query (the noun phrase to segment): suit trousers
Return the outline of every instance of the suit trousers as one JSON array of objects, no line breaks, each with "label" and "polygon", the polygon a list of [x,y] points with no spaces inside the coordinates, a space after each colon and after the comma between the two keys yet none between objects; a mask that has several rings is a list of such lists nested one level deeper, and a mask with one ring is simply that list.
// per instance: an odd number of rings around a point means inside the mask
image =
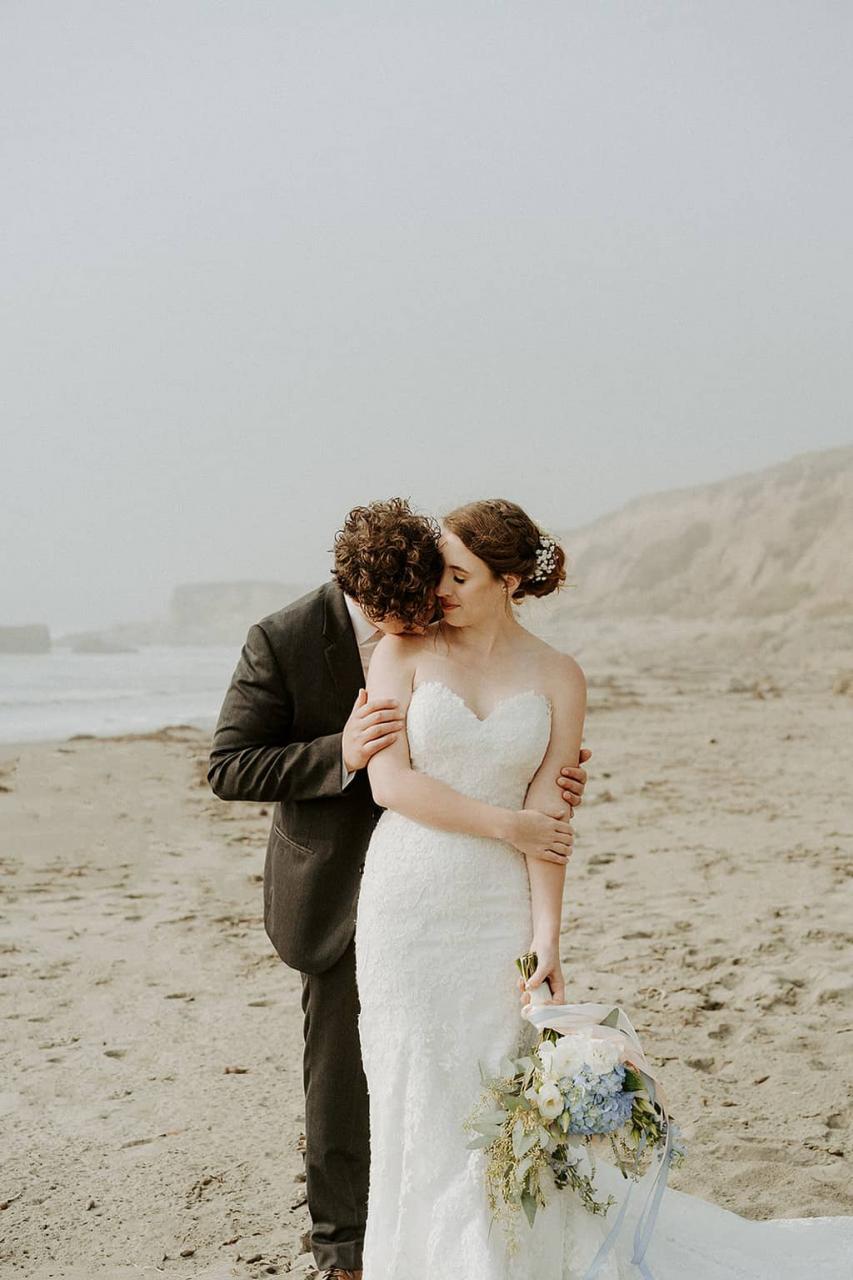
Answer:
[{"label": "suit trousers", "polygon": [[353,1271],[362,1268],[362,1253],[367,1210],[369,1171],[369,1104],[358,1033],[359,1006],[355,973],[355,939],[332,967],[319,974],[302,974],[304,1026],[303,1078],[305,1095],[306,1171],[306,1194],[312,1223],[311,1246],[319,1270],[335,1267]]}]

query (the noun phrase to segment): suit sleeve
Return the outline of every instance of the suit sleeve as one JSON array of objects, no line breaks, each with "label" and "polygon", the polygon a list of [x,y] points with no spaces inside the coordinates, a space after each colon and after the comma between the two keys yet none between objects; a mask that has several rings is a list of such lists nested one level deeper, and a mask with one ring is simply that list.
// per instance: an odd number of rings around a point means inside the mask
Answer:
[{"label": "suit sleeve", "polygon": [[342,733],[323,736],[307,742],[295,742],[290,739],[293,714],[292,700],[265,630],[257,623],[250,628],[223,704],[214,734],[207,777],[213,792],[223,800],[294,801],[342,795]]}]

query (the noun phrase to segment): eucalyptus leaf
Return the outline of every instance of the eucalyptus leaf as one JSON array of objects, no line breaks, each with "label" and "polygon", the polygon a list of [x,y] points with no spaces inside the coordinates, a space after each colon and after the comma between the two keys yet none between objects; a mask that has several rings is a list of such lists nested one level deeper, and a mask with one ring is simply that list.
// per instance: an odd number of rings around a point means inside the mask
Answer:
[{"label": "eucalyptus leaf", "polygon": [[524,1157],[538,1142],[538,1135],[536,1131],[530,1133],[526,1133],[519,1143],[519,1150],[517,1154]]},{"label": "eucalyptus leaf", "polygon": [[521,1144],[524,1138],[524,1129],[520,1120],[517,1119],[512,1129],[512,1145],[513,1153],[518,1160],[524,1153],[521,1149]]},{"label": "eucalyptus leaf", "polygon": [[521,1203],[531,1229],[533,1227],[538,1207],[535,1199],[530,1193],[525,1191],[521,1197]]}]

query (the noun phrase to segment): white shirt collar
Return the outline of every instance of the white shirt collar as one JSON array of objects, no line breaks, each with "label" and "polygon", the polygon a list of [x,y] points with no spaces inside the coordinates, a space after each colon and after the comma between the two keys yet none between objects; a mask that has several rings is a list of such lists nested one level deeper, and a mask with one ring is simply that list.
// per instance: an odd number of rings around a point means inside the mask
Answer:
[{"label": "white shirt collar", "polygon": [[381,632],[366,617],[357,602],[344,593],[344,599],[353,627],[358,645],[362,645]]}]

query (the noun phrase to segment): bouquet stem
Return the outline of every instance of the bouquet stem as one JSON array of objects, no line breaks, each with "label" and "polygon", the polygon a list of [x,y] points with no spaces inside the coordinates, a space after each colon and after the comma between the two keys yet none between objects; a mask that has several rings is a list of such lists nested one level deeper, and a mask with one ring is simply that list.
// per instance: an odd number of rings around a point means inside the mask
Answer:
[{"label": "bouquet stem", "polygon": [[[538,965],[538,955],[534,952],[528,952],[515,960],[525,984],[535,971]],[[559,1038],[557,1032],[550,1028],[544,1028],[541,1034],[541,1039],[556,1042]],[[546,989],[550,992],[550,987],[546,985]]]}]

